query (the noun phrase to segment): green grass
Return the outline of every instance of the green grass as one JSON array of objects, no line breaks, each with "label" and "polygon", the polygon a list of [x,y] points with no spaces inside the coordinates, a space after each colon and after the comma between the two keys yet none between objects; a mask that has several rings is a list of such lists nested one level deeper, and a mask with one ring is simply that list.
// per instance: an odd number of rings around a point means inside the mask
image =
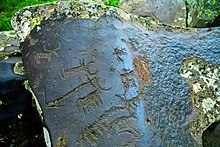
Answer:
[{"label": "green grass", "polygon": [[[10,22],[12,16],[20,9],[26,6],[29,6],[37,4],[42,4],[44,3],[58,1],[56,0],[0,0],[0,31],[7,31],[12,29]],[[120,0],[105,0],[105,4],[108,5],[118,7],[118,1]]]},{"label": "green grass", "polygon": [[119,5],[119,0],[108,0],[104,2],[106,3],[104,4],[111,6],[118,7]]}]

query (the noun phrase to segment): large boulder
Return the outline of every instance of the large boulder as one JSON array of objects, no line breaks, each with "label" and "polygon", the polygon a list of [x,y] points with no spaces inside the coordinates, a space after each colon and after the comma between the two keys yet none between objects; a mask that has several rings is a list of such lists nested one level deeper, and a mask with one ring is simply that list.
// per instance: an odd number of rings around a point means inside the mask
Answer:
[{"label": "large boulder", "polygon": [[50,136],[52,145],[57,146],[164,146],[202,146],[202,132],[214,122],[220,120],[219,114],[220,72],[220,28],[200,29],[187,29],[166,25],[153,18],[144,18],[126,13],[119,9],[95,4],[72,2],[60,2],[30,7],[22,9],[14,16],[13,23],[14,28],[20,37],[23,60],[29,81],[32,89],[40,104],[43,113],[42,115],[50,135],[46,135],[47,144],[50,145]]},{"label": "large boulder", "polygon": [[173,25],[186,26],[186,8],[184,0],[120,0],[119,3],[119,7],[125,11],[128,12],[130,12],[143,17],[151,15],[158,18],[158,19],[164,23],[169,23],[167,24]]}]

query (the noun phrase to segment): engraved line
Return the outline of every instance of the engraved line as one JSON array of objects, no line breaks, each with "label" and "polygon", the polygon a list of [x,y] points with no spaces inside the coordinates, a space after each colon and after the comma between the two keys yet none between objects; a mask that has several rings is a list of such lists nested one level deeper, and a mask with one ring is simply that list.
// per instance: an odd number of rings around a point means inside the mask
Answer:
[{"label": "engraved line", "polygon": [[67,97],[74,93],[80,89],[91,83],[92,81],[96,79],[97,78],[94,78],[90,80],[84,83],[83,83],[80,85],[74,88],[62,96],[58,98],[57,99],[47,103],[48,106],[51,106],[55,104],[56,103],[58,103],[63,100]]},{"label": "engraved line", "polygon": [[58,57],[58,53],[56,51],[60,50],[61,45],[59,41],[58,44],[59,44],[58,47],[53,50],[50,50],[46,49],[45,45],[46,46],[45,44],[44,46],[44,51],[48,52],[52,54],[53,54]]},{"label": "engraved line", "polygon": [[95,72],[90,71],[89,66],[91,64],[96,64],[94,63],[96,62],[92,61],[87,64],[86,65],[83,58],[81,61],[80,59],[80,64],[78,66],[67,69],[65,69],[65,66],[63,70],[61,69],[60,68],[61,77],[64,78],[64,79],[74,75],[78,73],[76,72],[84,71],[91,75],[95,75],[98,71],[99,70],[93,71]]},{"label": "engraved line", "polygon": [[47,59],[49,63],[50,61],[51,63],[51,58],[52,54],[50,53],[36,53],[35,58],[35,60],[43,59]]},{"label": "engraved line", "polygon": [[[82,144],[82,143],[85,144],[89,143],[89,144],[94,146],[99,143],[99,138],[98,136],[102,135],[100,134],[105,134],[107,129],[109,128],[105,125],[105,121],[118,112],[123,111],[127,112],[125,108],[123,107],[116,107],[114,106],[104,112],[96,121],[89,125],[83,130],[77,142],[77,144],[83,145]],[[103,129],[100,129],[101,128]]]},{"label": "engraved line", "polygon": [[[91,84],[94,88],[99,89],[101,89],[103,91],[108,91],[113,87],[107,88],[105,88],[101,87],[98,81],[100,78],[98,77],[95,83],[93,82],[91,82]],[[87,75],[86,75],[89,80],[91,81],[89,76]]]}]

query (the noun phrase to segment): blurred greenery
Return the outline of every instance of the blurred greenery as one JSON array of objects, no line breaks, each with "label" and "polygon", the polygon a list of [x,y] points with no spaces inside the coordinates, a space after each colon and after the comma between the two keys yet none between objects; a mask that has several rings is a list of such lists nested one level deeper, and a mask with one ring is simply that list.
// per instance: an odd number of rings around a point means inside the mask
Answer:
[{"label": "blurred greenery", "polygon": [[118,7],[119,5],[119,0],[108,0],[104,2],[106,5],[115,6],[113,7]]},{"label": "blurred greenery", "polygon": [[[37,4],[41,4],[50,2],[59,1],[57,0],[0,0],[0,31],[7,31],[12,29],[10,22],[12,16],[20,9],[26,6],[29,6]],[[118,1],[120,0],[104,0],[104,3],[107,5],[118,7]]]},{"label": "blurred greenery", "polygon": [[[215,18],[219,15],[220,15],[220,0],[186,0],[188,4],[188,8],[191,15],[196,14],[196,17],[201,20],[205,22],[205,23],[209,23],[213,22]],[[190,20],[191,21],[190,19],[188,23],[190,24]]]}]

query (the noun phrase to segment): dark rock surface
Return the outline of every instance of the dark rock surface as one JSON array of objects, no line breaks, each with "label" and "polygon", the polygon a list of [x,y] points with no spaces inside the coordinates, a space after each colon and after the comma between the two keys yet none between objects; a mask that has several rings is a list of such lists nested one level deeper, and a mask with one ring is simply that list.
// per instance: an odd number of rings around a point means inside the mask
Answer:
[{"label": "dark rock surface", "polygon": [[[41,105],[45,121],[49,129],[53,145],[62,146],[137,146],[196,146],[202,144],[202,134],[205,129],[214,122],[219,120],[219,106],[220,50],[220,28],[194,30],[178,29],[131,15],[126,14],[120,10],[104,8],[105,12],[98,15],[95,10],[96,21],[87,18],[93,16],[89,10],[102,7],[73,3],[74,13],[69,10],[60,13],[56,4],[45,6],[57,10],[37,24],[27,37],[18,31],[22,39],[26,38],[22,45],[22,56],[31,86]],[[34,12],[38,7],[20,10],[22,12]],[[18,13],[15,20],[24,16]],[[76,16],[77,10],[85,9]],[[196,123],[198,119],[203,123]],[[210,65],[207,69],[205,65]],[[31,17],[31,19],[39,17]]]}]

